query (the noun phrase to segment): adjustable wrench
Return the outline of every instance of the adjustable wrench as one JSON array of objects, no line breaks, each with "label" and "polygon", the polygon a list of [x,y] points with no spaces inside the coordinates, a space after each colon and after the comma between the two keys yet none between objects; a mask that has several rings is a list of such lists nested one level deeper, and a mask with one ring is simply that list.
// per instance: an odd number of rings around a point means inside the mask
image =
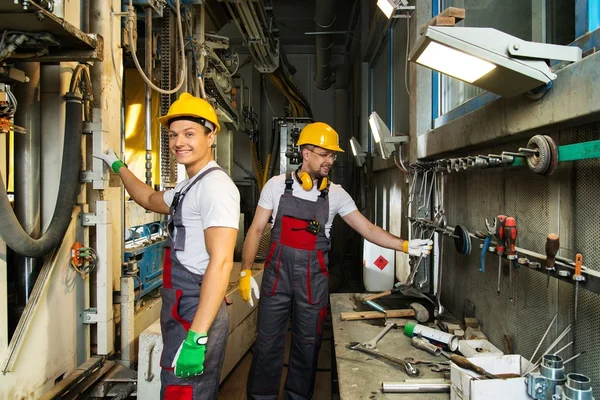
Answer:
[{"label": "adjustable wrench", "polygon": [[385,323],[385,327],[372,339],[362,344],[362,346],[368,349],[375,349],[377,346],[378,341],[382,338],[393,328],[397,326],[398,325],[394,322],[390,321],[386,321]]},{"label": "adjustable wrench", "polygon": [[352,342],[348,344],[347,343],[346,348],[362,352],[382,361],[404,371],[408,375],[412,377],[420,375],[420,370],[416,367],[409,363],[404,360],[383,354],[377,352],[372,350],[366,349],[361,346],[359,342]]}]

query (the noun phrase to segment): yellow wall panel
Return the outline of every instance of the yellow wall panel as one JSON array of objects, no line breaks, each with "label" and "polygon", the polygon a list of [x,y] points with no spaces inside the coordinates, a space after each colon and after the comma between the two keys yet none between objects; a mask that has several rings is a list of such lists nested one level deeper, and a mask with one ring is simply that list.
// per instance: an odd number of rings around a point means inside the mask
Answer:
[{"label": "yellow wall panel", "polygon": [[[125,73],[126,77],[125,112],[125,161],[130,169],[140,180],[145,181],[145,92],[146,85],[136,69],[126,69]],[[153,185],[160,184],[160,125],[157,119],[160,115],[160,95],[156,92],[152,90],[151,113],[152,161],[152,175]]]}]

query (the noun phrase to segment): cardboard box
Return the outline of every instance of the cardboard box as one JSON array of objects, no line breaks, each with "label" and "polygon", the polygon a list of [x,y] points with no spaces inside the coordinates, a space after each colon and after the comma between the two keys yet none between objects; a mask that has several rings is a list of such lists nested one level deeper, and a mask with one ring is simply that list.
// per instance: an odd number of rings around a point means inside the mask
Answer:
[{"label": "cardboard box", "polygon": [[[529,400],[525,379],[521,377],[517,378],[503,379],[473,379],[479,376],[475,372],[463,369],[451,362],[451,400]],[[469,358],[470,361],[493,374],[512,373],[520,374],[525,368],[527,364],[527,360],[518,355],[502,355],[504,356],[482,357]]]},{"label": "cardboard box", "polygon": [[[484,357],[499,356],[504,355],[504,353],[487,340],[459,340],[459,350],[466,358],[473,357]],[[480,349],[481,353],[477,350]]]}]

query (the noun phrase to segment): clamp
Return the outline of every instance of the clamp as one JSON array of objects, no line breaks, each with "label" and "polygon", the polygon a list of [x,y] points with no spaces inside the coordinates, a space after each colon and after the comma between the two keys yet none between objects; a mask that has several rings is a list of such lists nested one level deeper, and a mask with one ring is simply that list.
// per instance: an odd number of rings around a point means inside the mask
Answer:
[{"label": "clamp", "polygon": [[480,263],[479,272],[485,272],[485,258],[490,246],[492,239],[496,233],[497,219],[498,218],[494,218],[493,223],[491,225],[486,217],[485,222],[487,232],[480,257]]}]

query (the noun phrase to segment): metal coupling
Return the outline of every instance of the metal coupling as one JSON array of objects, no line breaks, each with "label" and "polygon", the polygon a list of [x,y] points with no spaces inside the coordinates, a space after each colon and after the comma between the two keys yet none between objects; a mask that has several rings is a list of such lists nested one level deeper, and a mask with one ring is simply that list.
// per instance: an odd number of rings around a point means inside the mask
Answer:
[{"label": "metal coupling", "polygon": [[591,380],[586,376],[581,374],[572,373],[567,375],[567,379],[566,383],[563,388],[562,399],[565,400],[594,400],[592,388],[591,384]]},{"label": "metal coupling", "polygon": [[527,383],[528,387],[528,393],[533,399],[542,400],[552,399],[560,390],[560,385],[563,385],[566,379],[564,369],[563,360],[561,357],[550,354],[543,355],[543,357],[539,372],[531,373],[528,377]]},{"label": "metal coupling", "polygon": [[413,347],[426,351],[431,354],[435,356],[439,356],[441,353],[441,348],[438,347],[434,345],[427,340],[421,337],[415,336],[414,335],[411,339],[411,343]]}]

